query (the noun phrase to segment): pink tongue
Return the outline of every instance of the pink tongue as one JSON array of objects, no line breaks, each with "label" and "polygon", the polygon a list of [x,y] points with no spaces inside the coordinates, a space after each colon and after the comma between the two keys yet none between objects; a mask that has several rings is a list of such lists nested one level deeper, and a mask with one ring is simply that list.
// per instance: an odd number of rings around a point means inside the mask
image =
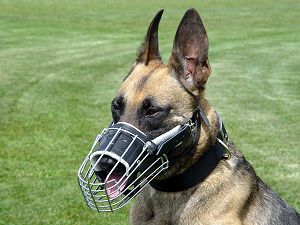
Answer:
[{"label": "pink tongue", "polygon": [[124,176],[122,180],[122,175],[111,174],[109,178],[108,178],[107,185],[107,192],[109,196],[109,197],[113,198],[118,196],[123,190],[124,189],[127,182],[125,180],[125,182],[123,181],[127,178],[125,177]]}]

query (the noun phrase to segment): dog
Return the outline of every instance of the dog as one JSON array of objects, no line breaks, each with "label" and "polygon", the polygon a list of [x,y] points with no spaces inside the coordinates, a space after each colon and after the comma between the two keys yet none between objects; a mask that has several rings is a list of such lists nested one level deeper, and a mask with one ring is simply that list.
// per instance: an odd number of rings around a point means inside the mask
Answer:
[{"label": "dog", "polygon": [[[195,131],[193,135],[179,135],[172,139],[173,147],[165,154],[171,164],[146,185],[137,196],[130,213],[130,224],[135,225],[204,225],[208,224],[219,225],[223,224],[238,225],[277,225],[300,224],[300,218],[299,214],[266,185],[256,174],[252,167],[228,137],[225,127],[219,115],[204,97],[205,87],[211,72],[208,57],[208,39],[206,30],[198,13],[195,9],[188,9],[179,24],[174,41],[171,56],[167,64],[163,63],[159,53],[158,36],[158,27],[164,10],[159,11],[153,19],[143,42],[137,53],[136,60],[117,93],[112,103],[112,115],[114,124],[123,123],[133,131],[133,126],[152,140],[163,135],[179,124],[189,124],[185,121],[195,121],[190,128]],[[115,163],[113,159],[105,158],[105,164]],[[99,189],[93,189],[95,193]]]}]

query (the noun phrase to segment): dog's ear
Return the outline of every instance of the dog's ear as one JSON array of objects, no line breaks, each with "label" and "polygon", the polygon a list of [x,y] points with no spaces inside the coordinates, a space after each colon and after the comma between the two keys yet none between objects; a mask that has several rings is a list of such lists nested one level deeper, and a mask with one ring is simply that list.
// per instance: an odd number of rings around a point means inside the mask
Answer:
[{"label": "dog's ear", "polygon": [[151,23],[149,26],[147,34],[146,33],[145,39],[138,51],[136,61],[141,63],[145,63],[146,66],[150,60],[155,60],[153,59],[161,60],[158,43],[158,31],[159,23],[160,21],[164,10],[162,9],[156,14]]},{"label": "dog's ear", "polygon": [[198,90],[203,90],[210,74],[211,70],[208,60],[208,40],[205,28],[200,17],[198,13],[194,8],[187,10],[180,23],[177,30],[174,41],[172,53],[171,57],[169,61],[169,65],[175,70],[177,78],[182,82],[186,89],[194,93],[198,93]]}]

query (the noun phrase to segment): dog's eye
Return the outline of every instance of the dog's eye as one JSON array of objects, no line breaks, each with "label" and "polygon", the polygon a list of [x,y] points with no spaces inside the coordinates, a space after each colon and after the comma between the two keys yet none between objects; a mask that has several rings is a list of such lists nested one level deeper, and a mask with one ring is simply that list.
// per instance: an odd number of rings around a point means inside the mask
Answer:
[{"label": "dog's eye", "polygon": [[159,106],[150,98],[148,98],[144,100],[144,101],[141,108],[138,110],[139,122],[141,126],[142,127],[147,130],[156,130],[158,129],[163,125],[161,124],[168,115],[171,109],[171,107],[166,105],[164,106]]},{"label": "dog's eye", "polygon": [[150,98],[146,98],[143,103],[142,106],[142,111],[145,113],[142,113],[146,116],[152,116],[159,113],[161,110],[162,112],[162,108],[157,106],[153,105],[153,100]]},{"label": "dog's eye", "polygon": [[153,116],[159,114],[160,111],[161,113],[162,109],[160,108],[150,108],[146,111],[146,115],[149,116]]}]

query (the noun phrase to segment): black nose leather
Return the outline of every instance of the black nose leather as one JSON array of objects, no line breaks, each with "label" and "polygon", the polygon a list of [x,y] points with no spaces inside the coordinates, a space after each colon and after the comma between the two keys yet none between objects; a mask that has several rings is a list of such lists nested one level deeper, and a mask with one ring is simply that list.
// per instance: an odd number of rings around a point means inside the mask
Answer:
[{"label": "black nose leather", "polygon": [[[104,156],[100,159],[99,164],[100,168],[101,166],[101,170],[107,173],[109,173],[113,168],[116,164],[117,162],[118,161],[108,156]],[[113,173],[125,173],[125,166],[119,163],[118,164],[114,170]]]},{"label": "black nose leather", "polygon": [[116,162],[116,160],[108,156],[104,156],[100,159],[99,164],[99,165],[103,171],[108,172],[115,166]]}]

